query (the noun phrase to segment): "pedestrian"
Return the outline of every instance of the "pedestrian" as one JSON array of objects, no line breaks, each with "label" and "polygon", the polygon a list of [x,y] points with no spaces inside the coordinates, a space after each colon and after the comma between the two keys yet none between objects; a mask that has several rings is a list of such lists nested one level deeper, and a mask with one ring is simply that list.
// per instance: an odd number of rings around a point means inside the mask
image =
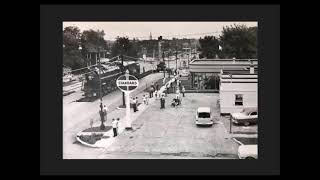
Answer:
[{"label": "pedestrian", "polygon": [[163,93],[161,96],[161,108],[163,108],[164,110],[165,106],[165,95]]},{"label": "pedestrian", "polygon": [[107,109],[106,105],[104,105],[103,110],[103,111],[105,118],[106,122],[107,121],[107,117],[108,107]]},{"label": "pedestrian", "polygon": [[158,91],[156,90],[154,91],[154,95],[157,101],[158,97],[157,94],[158,96]]},{"label": "pedestrian", "polygon": [[160,109],[163,109],[163,98],[161,96],[160,101]]},{"label": "pedestrian", "polygon": [[116,137],[117,135],[118,121],[116,121],[113,117],[112,121],[112,125],[114,136],[112,137]]},{"label": "pedestrian", "polygon": [[180,98],[179,93],[176,93],[176,96],[177,104],[180,105]]},{"label": "pedestrian", "polygon": [[167,83],[166,87],[167,93],[168,95],[169,93],[170,83],[171,82]]},{"label": "pedestrian", "polygon": [[160,84],[156,83],[156,90],[159,91],[159,85]]},{"label": "pedestrian", "polygon": [[147,95],[146,96],[146,105],[148,105],[148,103],[149,99]]},{"label": "pedestrian", "polygon": [[165,85],[166,77],[164,77],[162,83],[164,85]]},{"label": "pedestrian", "polygon": [[143,102],[146,106],[146,98],[144,94],[143,97]]},{"label": "pedestrian", "polygon": [[119,130],[119,124],[120,118],[117,118],[117,124],[116,124],[117,126],[116,131],[118,135],[119,133],[118,128]]},{"label": "pedestrian", "polygon": [[186,87],[182,86],[182,92],[184,98],[185,96],[185,88]]},{"label": "pedestrian", "polygon": [[152,98],[153,96],[154,89],[151,85],[149,92],[149,97]]}]

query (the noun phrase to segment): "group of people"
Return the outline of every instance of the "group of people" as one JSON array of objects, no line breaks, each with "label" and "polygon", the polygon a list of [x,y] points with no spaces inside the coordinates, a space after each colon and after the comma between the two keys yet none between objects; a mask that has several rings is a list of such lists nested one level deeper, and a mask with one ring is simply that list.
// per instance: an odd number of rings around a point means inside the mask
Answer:
[{"label": "group of people", "polygon": [[[147,94],[143,95],[143,103],[147,106],[149,102],[149,98],[151,98],[153,98],[154,95],[156,99],[160,98],[160,109],[164,109],[165,107],[165,99],[166,93],[169,94],[169,88],[173,88],[174,91],[176,88],[176,95],[171,105],[175,107],[181,104],[181,100],[180,91],[180,89],[184,98],[185,96],[185,90],[184,86],[181,85],[181,81],[176,79],[175,79],[174,83],[175,81],[176,86],[173,85],[173,83],[168,83],[165,87],[165,91],[160,94],[158,93],[159,89],[159,84],[156,83],[151,85],[150,89],[149,90],[149,97],[148,96]],[[118,127],[120,118],[113,118],[112,121],[112,125],[114,137],[118,136]],[[101,110],[99,111],[101,118],[103,122],[107,120],[107,115],[108,109],[105,104],[102,109],[102,112]],[[138,112],[138,97],[133,97],[132,99],[132,103],[134,112]],[[163,80],[163,85],[165,85],[165,77]],[[100,107],[102,107],[102,103],[101,102]]]},{"label": "group of people", "polygon": [[[103,124],[107,119],[107,117],[108,109],[106,105],[102,105],[102,102],[100,105],[100,108],[102,108],[102,112],[101,110],[99,111],[100,117],[102,121]],[[114,136],[112,137],[116,137],[118,134],[118,126],[120,118],[113,118],[111,123],[112,123],[113,132]],[[93,121],[91,118],[90,122],[91,128],[93,125]]]}]

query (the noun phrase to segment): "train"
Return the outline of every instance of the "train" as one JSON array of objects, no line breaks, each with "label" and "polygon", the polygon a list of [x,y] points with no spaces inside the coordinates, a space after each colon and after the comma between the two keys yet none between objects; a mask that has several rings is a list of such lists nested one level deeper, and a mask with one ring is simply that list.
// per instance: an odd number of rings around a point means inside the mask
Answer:
[{"label": "train", "polygon": [[122,61],[115,61],[111,62],[101,63],[101,69],[100,71],[99,66],[92,66],[88,68],[88,72],[84,74],[82,86],[81,90],[84,92],[84,96],[89,98],[100,97],[100,85],[99,74],[100,72],[101,84],[101,90],[102,96],[103,96],[117,89],[116,82],[117,78],[122,75],[124,74],[127,69],[129,70],[129,74],[137,77],[140,78],[140,64],[134,61],[124,61],[122,66]]}]

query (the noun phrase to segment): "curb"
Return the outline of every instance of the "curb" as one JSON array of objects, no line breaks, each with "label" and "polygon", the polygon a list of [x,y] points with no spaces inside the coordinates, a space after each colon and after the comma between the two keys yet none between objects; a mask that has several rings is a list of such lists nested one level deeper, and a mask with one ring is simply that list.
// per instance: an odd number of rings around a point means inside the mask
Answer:
[{"label": "curb", "polygon": [[76,140],[78,141],[82,144],[93,148],[102,148],[93,144],[94,145],[92,145],[85,142],[80,139],[78,134],[77,133]]}]

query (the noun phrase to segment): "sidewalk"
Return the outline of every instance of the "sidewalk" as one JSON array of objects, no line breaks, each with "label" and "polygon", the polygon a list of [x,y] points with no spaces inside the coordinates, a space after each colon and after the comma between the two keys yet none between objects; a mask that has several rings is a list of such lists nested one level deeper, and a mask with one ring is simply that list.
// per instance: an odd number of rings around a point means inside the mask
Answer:
[{"label": "sidewalk", "polygon": [[[108,113],[107,116],[107,122],[104,124],[107,126],[112,126],[111,123],[113,118],[115,119],[120,118],[118,126],[118,136],[123,132],[128,130],[125,130],[126,124],[126,109],[114,109],[114,110]],[[157,100],[154,96],[153,98],[149,98],[148,106],[142,103],[138,106],[138,111],[134,113],[132,108],[130,109],[131,115],[130,113],[131,120],[131,124],[151,105],[154,103],[159,101],[158,97]],[[113,137],[113,131],[111,128],[109,131],[102,133],[105,135],[103,136],[108,136],[108,138],[104,138],[99,141],[93,146],[91,147],[98,147],[107,148],[115,141],[117,137]],[[142,96],[148,93],[144,92],[140,92],[140,93],[133,96],[139,97],[138,99],[142,100]],[[95,127],[100,126],[101,122],[98,120],[94,122],[93,126]],[[159,93],[163,91],[166,84],[160,88]],[[84,133],[80,132],[76,134],[78,135],[77,136],[80,134],[91,134],[89,133]],[[134,126],[133,129],[131,130],[134,130]]]}]

